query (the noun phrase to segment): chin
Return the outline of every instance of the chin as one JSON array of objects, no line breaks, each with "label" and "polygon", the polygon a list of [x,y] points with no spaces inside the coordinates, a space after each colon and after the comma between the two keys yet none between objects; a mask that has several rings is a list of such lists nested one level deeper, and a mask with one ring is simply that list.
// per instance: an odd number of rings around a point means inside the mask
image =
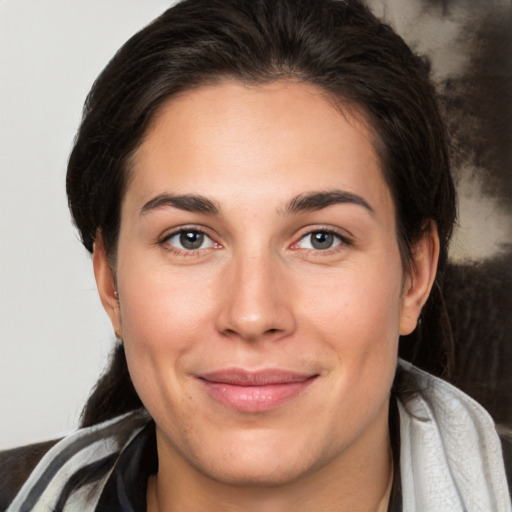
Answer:
[{"label": "chin", "polygon": [[307,468],[297,462],[295,463],[288,463],[281,460],[276,466],[277,457],[272,457],[271,460],[245,461],[246,460],[232,461],[229,465],[229,467],[223,468],[216,466],[214,473],[206,473],[206,476],[223,484],[236,487],[252,488],[250,487],[262,488],[281,487],[295,482],[308,472]]},{"label": "chin", "polygon": [[290,442],[291,435],[283,439],[281,435],[276,439],[272,439],[268,436],[258,439],[246,439],[242,442],[232,443],[229,449],[224,452],[218,452],[213,456],[207,456],[203,451],[195,462],[196,469],[214,480],[230,486],[243,487],[277,487],[291,484],[321,465],[324,458],[310,449],[305,454],[304,445],[300,445]]}]

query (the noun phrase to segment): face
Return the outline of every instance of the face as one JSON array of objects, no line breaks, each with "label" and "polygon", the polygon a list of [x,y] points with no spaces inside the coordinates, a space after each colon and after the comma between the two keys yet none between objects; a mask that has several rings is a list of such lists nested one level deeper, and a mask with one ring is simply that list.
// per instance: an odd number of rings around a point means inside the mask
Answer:
[{"label": "face", "polygon": [[[348,109],[344,114],[311,85],[279,82],[254,87],[227,81],[188,92],[169,101],[160,111],[134,157],[130,180],[123,200],[115,282],[100,243],[95,252],[95,268],[101,297],[115,328],[124,341],[130,373],[138,393],[157,425],[159,459],[226,483],[283,484],[327,467],[342,467],[346,461],[368,457],[386,440],[389,393],[396,367],[398,336],[412,331],[434,275],[435,245],[428,241],[417,247],[411,275],[404,275],[396,234],[394,205],[363,117]],[[113,295],[117,286],[119,304]]]}]

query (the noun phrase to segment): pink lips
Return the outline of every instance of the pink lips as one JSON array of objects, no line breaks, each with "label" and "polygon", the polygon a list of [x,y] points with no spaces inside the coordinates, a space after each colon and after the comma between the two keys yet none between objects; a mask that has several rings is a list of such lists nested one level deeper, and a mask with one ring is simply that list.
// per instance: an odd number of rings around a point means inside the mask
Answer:
[{"label": "pink lips", "polygon": [[302,393],[315,379],[319,375],[313,374],[303,374],[280,370],[266,370],[253,372],[237,369],[228,369],[203,375],[199,377],[207,392],[214,398],[230,408],[245,412],[259,412],[273,409]]}]

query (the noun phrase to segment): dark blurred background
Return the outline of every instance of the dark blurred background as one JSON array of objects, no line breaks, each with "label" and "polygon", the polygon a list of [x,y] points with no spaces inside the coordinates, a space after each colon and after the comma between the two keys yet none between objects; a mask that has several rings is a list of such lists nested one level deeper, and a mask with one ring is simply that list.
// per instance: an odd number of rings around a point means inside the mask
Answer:
[{"label": "dark blurred background", "polygon": [[485,406],[497,421],[511,432],[512,422],[512,92],[512,2],[508,0],[367,0],[370,7],[389,22],[417,52],[428,57],[433,78],[437,84],[450,133],[453,167],[459,194],[459,219],[451,249],[451,264],[446,277],[447,306],[451,319],[455,341],[455,370],[451,380]]}]

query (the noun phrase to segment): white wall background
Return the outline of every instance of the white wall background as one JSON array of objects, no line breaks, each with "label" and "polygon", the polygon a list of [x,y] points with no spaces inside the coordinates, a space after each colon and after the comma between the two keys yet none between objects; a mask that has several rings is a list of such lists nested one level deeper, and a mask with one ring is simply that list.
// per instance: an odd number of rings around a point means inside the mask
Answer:
[{"label": "white wall background", "polygon": [[[89,257],[78,241],[70,222],[65,195],[65,173],[67,158],[80,118],[83,101],[94,79],[121,44],[131,35],[172,4],[171,0],[0,0],[0,449],[57,437],[71,431],[77,423],[81,407],[104,365],[114,339],[109,323],[97,297]],[[478,182],[461,182],[461,228],[454,246],[459,257],[487,257],[498,251],[503,240],[512,240],[512,220],[494,201],[480,196]],[[450,19],[439,24],[438,20],[423,27],[424,44],[419,49],[433,53],[435,74],[448,71],[456,74],[464,63],[453,56],[447,60],[439,45],[457,49],[457,27]],[[413,28],[412,41],[422,34],[415,18],[422,12],[420,0],[368,0],[379,14],[389,14],[388,7],[401,16],[390,17],[392,22],[402,33]]]},{"label": "white wall background", "polygon": [[78,241],[70,222],[65,193],[65,173],[67,158],[81,115],[82,104],[94,79],[124,41],[174,2],[166,0],[0,0],[0,449],[63,435],[75,426],[83,403],[102,369],[114,338],[97,296],[89,257]]}]

